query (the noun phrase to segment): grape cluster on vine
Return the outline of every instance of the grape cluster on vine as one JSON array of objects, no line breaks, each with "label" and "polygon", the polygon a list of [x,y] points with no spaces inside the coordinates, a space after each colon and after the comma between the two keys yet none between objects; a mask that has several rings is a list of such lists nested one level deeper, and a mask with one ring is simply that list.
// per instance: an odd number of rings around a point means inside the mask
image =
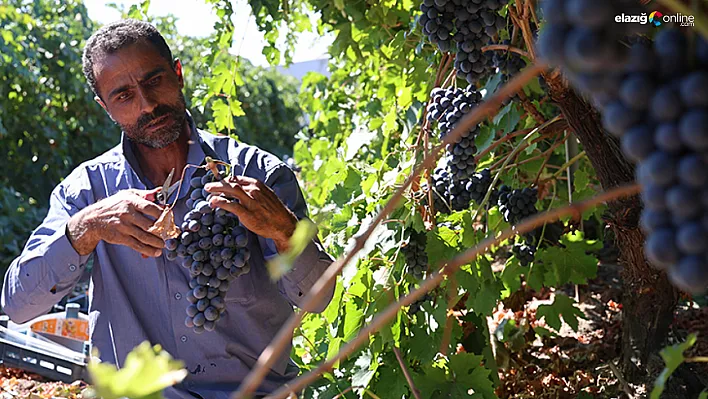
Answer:
[{"label": "grape cluster on vine", "polygon": [[[431,100],[427,110],[428,120],[433,124],[437,122],[440,139],[442,139],[454,129],[462,118],[481,102],[482,97],[473,85],[466,88],[435,88],[431,93]],[[459,137],[454,142],[447,145],[447,161],[452,177],[458,180],[468,179],[475,171],[476,165],[475,156],[477,151],[475,140],[479,132],[479,126],[473,126]]]},{"label": "grape cluster on vine", "polygon": [[[539,40],[539,47],[546,59],[570,71],[571,80],[591,97],[603,112],[603,127],[620,139],[622,151],[637,164],[637,180],[642,186],[641,196],[644,206],[640,224],[647,235],[645,246],[646,256],[655,267],[668,270],[669,277],[676,286],[690,292],[704,292],[708,285],[708,204],[705,187],[708,177],[705,172],[708,160],[708,43],[701,37],[690,37],[679,29],[670,28],[659,31],[651,44],[647,39],[633,40],[629,49],[618,42],[620,38],[633,35],[625,29],[633,24],[613,24],[614,28],[606,26],[609,22],[601,23],[596,16],[618,11],[620,7],[632,7],[624,2],[612,2],[593,10],[601,12],[584,21],[579,17],[581,1],[575,0],[545,2],[544,14],[551,25]],[[578,23],[580,33],[566,31],[569,23]],[[559,40],[566,40],[565,46],[557,49]],[[596,31],[608,29],[602,36]]]},{"label": "grape cluster on vine", "polygon": [[[635,51],[645,53],[644,63],[628,63],[620,84],[617,98],[606,107],[603,122],[610,131],[619,137],[625,154],[638,163],[637,178],[642,185],[642,197],[645,208],[641,217],[641,224],[647,235],[645,249],[647,257],[656,267],[668,269],[671,280],[680,288],[693,292],[704,291],[708,286],[708,206],[705,187],[708,180],[708,84],[708,44],[699,38],[692,47],[687,36],[677,30],[668,29],[657,33],[652,47],[639,43],[634,45]],[[623,117],[617,114],[620,109],[627,114]],[[645,84],[647,89],[638,87]]]},{"label": "grape cluster on vine", "polygon": [[[468,83],[472,84],[485,77],[491,70],[491,57],[480,50],[490,38],[494,38],[498,32],[506,27],[506,20],[497,13],[509,0],[424,0],[420,7],[422,14],[419,21],[425,36],[443,52],[456,50],[455,67],[458,77],[466,79]],[[455,49],[452,45],[454,40]]]},{"label": "grape cluster on vine", "polygon": [[411,304],[408,310],[408,315],[413,315],[417,314],[421,310],[424,303],[432,301],[435,297],[429,292]]},{"label": "grape cluster on vine", "polygon": [[409,234],[409,243],[401,249],[406,259],[406,272],[418,280],[422,279],[428,268],[428,257],[426,252],[427,238],[426,233],[421,233],[411,230]]},{"label": "grape cluster on vine", "polygon": [[[495,51],[492,58],[492,63],[501,75],[501,81],[505,82],[518,73],[527,65],[525,60],[518,53],[510,51]],[[510,40],[505,40],[500,44],[506,45],[510,45]]]},{"label": "grape cluster on vine", "polygon": [[605,97],[615,90],[613,86],[615,79],[609,71],[620,69],[627,58],[627,46],[622,42],[625,38],[646,30],[647,26],[636,23],[615,23],[615,15],[638,15],[646,10],[635,0],[598,1],[592,0],[544,0],[541,4],[544,18],[546,23],[539,36],[537,45],[539,56],[550,64],[562,66],[567,76],[573,83],[584,91],[594,93],[601,105],[605,103]]},{"label": "grape cluster on vine", "polygon": [[537,213],[536,205],[538,192],[536,188],[513,189],[503,184],[499,189],[498,203],[499,209],[505,221],[511,224],[515,224],[527,217]]},{"label": "grape cluster on vine", "polygon": [[166,258],[173,261],[179,258],[181,265],[189,270],[192,278],[189,283],[190,291],[185,295],[190,305],[186,309],[185,326],[193,328],[196,333],[212,331],[226,308],[224,300],[231,281],[250,271],[248,241],[248,231],[240,225],[236,216],[220,208],[212,209],[209,204],[210,194],[203,187],[216,179],[210,170],[205,176],[192,178],[190,182],[191,189],[186,205],[191,209],[184,217],[179,238],[165,240]]},{"label": "grape cluster on vine", "polygon": [[527,244],[514,244],[512,247],[512,252],[515,257],[519,260],[520,265],[525,267],[530,265],[534,261],[536,249],[532,246]]}]

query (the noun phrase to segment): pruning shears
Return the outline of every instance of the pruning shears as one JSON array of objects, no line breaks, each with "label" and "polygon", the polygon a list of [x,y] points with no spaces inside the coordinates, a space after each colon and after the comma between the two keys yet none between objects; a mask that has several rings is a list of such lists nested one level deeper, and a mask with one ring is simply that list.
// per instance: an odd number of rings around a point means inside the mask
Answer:
[{"label": "pruning shears", "polygon": [[175,169],[173,168],[169,174],[161,187],[153,194],[149,194],[146,199],[150,201],[154,201],[163,206],[165,206],[169,197],[176,188],[170,188],[174,175]]}]

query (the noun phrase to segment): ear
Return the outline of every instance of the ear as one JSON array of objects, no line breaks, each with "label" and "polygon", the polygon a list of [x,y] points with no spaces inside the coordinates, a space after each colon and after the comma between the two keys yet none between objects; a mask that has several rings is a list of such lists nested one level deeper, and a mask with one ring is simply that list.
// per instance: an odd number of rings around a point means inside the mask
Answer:
[{"label": "ear", "polygon": [[183,87],[184,89],[184,79],[182,65],[180,59],[175,57],[173,69],[177,75],[181,90]]},{"label": "ear", "polygon": [[95,96],[94,99],[104,110],[105,111],[108,113],[107,107],[106,106],[102,99],[98,96]]}]

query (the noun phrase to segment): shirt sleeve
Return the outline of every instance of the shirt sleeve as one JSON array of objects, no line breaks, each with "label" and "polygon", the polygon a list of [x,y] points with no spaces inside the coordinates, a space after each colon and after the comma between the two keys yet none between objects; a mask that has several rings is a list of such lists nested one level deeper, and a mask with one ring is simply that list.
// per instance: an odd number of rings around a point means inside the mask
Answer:
[{"label": "shirt sleeve", "polygon": [[[295,306],[302,308],[304,297],[333,261],[332,257],[325,251],[316,235],[295,261],[292,268],[278,283],[280,292]],[[280,164],[272,169],[268,175],[265,182],[294,214],[301,220],[307,218],[307,207],[302,193],[294,173],[284,164]],[[259,237],[260,243],[266,262],[278,254],[273,240]],[[305,310],[318,313],[323,311],[332,299],[335,285],[331,284],[321,301],[314,308]]]},{"label": "shirt sleeve", "polygon": [[82,256],[78,254],[69,241],[66,232],[66,225],[70,217],[80,210],[73,199],[67,197],[64,182],[55,188],[51,194],[48,214],[39,227],[33,231],[21,254],[11,263],[5,276],[0,303],[4,312],[16,323],[23,323],[47,312],[67,294],[69,293],[80,278],[90,255]]}]

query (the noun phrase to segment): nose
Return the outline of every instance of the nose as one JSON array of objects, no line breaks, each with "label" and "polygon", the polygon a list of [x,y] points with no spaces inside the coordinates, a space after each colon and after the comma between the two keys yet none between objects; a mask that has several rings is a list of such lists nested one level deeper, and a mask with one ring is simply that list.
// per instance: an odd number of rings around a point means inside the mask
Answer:
[{"label": "nose", "polygon": [[151,95],[150,92],[142,88],[139,88],[138,91],[140,110],[142,114],[151,114],[157,105],[157,103]]}]

